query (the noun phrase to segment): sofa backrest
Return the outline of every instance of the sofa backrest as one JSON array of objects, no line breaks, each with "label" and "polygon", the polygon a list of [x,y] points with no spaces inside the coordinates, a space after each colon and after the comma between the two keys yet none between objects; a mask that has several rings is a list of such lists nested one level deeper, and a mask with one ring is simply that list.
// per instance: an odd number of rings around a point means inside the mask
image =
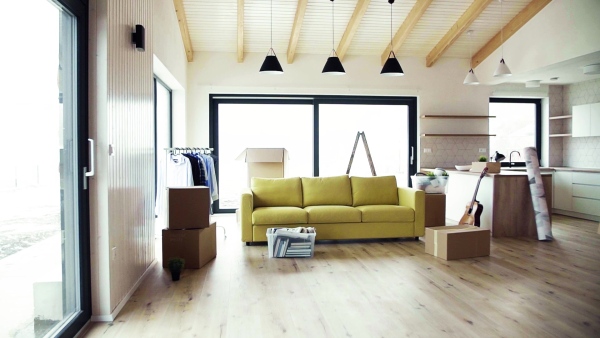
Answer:
[{"label": "sofa backrest", "polygon": [[303,201],[301,180],[299,177],[287,178],[265,178],[251,177],[251,187],[254,199],[253,202],[255,207],[269,207],[282,206],[303,207]]},{"label": "sofa backrest", "polygon": [[346,174],[341,176],[325,177],[302,177],[303,206],[328,205],[339,205],[352,206],[352,193],[350,179]]},{"label": "sofa backrest", "polygon": [[390,176],[362,177],[352,176],[350,178],[352,190],[353,202],[352,206],[373,205],[399,205],[396,176]]}]

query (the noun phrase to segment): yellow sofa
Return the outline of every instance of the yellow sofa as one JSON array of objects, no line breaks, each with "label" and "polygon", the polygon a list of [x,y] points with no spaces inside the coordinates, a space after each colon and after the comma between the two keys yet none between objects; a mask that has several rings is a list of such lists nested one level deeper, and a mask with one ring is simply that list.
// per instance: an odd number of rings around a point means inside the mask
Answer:
[{"label": "yellow sofa", "polygon": [[307,226],[314,227],[317,233],[316,240],[323,240],[386,238],[415,237],[424,236],[425,228],[424,191],[415,189],[397,187],[396,176],[358,177],[341,176],[305,178],[301,177],[272,179],[264,178],[251,178],[251,188],[247,188],[242,191],[240,213],[241,239],[248,245],[253,242],[266,242],[266,228]]}]

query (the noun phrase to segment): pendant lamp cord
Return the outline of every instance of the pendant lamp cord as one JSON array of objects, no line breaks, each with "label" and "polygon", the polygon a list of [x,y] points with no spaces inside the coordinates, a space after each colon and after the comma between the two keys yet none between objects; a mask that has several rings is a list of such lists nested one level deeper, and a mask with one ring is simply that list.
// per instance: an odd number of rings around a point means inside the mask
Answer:
[{"label": "pendant lamp cord", "polygon": [[335,49],[334,44],[335,46],[334,29],[335,31],[334,24],[334,6],[333,1],[335,0],[331,0],[332,4],[332,49],[334,56],[335,54]]},{"label": "pendant lamp cord", "polygon": [[272,26],[272,0],[271,0],[270,5],[271,9],[270,7],[270,19],[271,23],[270,32],[270,37],[271,43],[270,41],[271,48],[271,50],[273,45],[272,42],[273,41],[272,34],[273,36],[272,31],[273,33]]},{"label": "pendant lamp cord", "polygon": [[[501,57],[503,60],[503,26],[501,26]],[[502,23],[503,15],[503,4],[502,6],[503,1],[501,0],[499,0],[501,5],[501,21]]]},{"label": "pendant lamp cord", "polygon": [[470,65],[470,69],[472,69],[472,31],[468,31],[469,39],[469,45],[470,57],[469,61]]},{"label": "pendant lamp cord", "polygon": [[392,13],[393,1],[390,1],[390,49],[393,53],[393,46],[392,39],[393,41],[392,34],[392,17],[393,17]]}]

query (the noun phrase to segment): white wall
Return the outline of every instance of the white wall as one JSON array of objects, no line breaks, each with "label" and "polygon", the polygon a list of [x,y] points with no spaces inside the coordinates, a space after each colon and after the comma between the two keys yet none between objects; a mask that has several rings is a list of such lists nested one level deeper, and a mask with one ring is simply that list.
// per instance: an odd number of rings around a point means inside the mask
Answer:
[{"label": "white wall", "polygon": [[[187,123],[184,130],[179,126],[174,129],[175,134],[185,132],[188,146],[207,146],[209,141],[209,94],[230,94],[234,93],[253,94],[261,93],[278,94],[376,95],[403,96],[418,96],[419,114],[463,114],[488,115],[488,101],[491,91],[490,87],[482,86],[466,86],[462,84],[469,68],[467,59],[441,58],[434,67],[426,68],[422,58],[401,58],[400,61],[406,75],[402,77],[385,77],[380,75],[381,65],[378,56],[347,56],[343,62],[347,74],[343,76],[330,76],[320,73],[328,55],[297,55],[294,64],[286,64],[283,57],[280,57],[285,74],[273,75],[262,74],[258,72],[266,54],[251,53],[245,55],[244,63],[237,63],[235,53],[194,53],[194,61],[188,65],[188,102]],[[437,132],[445,128],[448,121],[440,120],[419,120],[421,132]],[[461,125],[454,125],[453,132],[474,133],[487,133],[487,123],[480,123],[475,126]]]}]

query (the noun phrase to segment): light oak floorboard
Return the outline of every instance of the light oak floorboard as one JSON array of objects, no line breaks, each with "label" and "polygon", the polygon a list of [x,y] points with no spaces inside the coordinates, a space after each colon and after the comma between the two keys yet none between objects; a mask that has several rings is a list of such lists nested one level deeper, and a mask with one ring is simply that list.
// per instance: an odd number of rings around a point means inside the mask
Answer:
[{"label": "light oak floorboard", "polygon": [[491,238],[491,256],[449,262],[424,253],[424,240],[328,241],[317,242],[315,256],[309,259],[269,259],[265,245],[247,247],[241,242],[234,216],[214,216],[214,220],[227,229],[227,240],[218,232],[218,257],[200,270],[185,270],[180,281],[172,283],[169,272],[157,263],[113,323],[93,323],[84,337],[314,337],[600,337],[600,236],[597,232],[598,223],[559,215],[553,215],[554,242],[542,242],[529,238]]}]

